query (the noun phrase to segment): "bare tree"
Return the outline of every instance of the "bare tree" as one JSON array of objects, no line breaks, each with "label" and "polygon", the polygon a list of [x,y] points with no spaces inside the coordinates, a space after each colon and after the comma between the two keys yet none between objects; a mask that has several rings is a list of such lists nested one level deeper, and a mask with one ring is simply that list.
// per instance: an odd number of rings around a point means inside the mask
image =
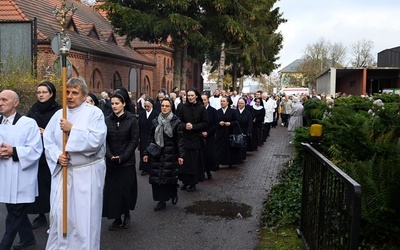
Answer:
[{"label": "bare tree", "polygon": [[372,54],[372,50],[374,46],[374,45],[373,41],[369,40],[367,40],[363,38],[363,39],[351,44],[351,54],[352,56],[350,64],[354,67],[361,67],[372,66],[376,65],[375,58]]},{"label": "bare tree", "polygon": [[345,46],[341,43],[334,43],[329,46],[329,56],[330,66],[333,67],[340,67],[344,66],[346,58],[347,50]]}]

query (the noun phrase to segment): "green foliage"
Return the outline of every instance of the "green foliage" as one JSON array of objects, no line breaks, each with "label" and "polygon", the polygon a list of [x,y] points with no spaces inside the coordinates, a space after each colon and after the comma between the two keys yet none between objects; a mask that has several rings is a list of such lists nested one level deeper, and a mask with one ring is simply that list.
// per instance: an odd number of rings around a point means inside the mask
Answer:
[{"label": "green foliage", "polygon": [[[36,101],[36,86],[42,81],[38,81],[30,72],[22,71],[16,69],[6,73],[0,74],[0,92],[7,89],[15,91],[19,97],[20,103],[16,110],[22,114],[27,114],[30,108]],[[61,104],[61,97],[62,99],[61,90],[61,82],[59,78],[52,78],[48,80],[54,83],[58,92],[57,95],[57,99]]]},{"label": "green foliage", "polygon": [[298,224],[300,219],[301,197],[302,169],[302,164],[294,164],[287,167],[281,174],[281,183],[276,185],[272,188],[268,198],[267,199],[264,204],[264,210],[262,216],[262,223],[264,228],[271,228],[278,227],[289,224]]},{"label": "green foliage", "polygon": [[[331,110],[314,103],[306,103],[305,107],[308,118],[316,120],[323,126],[322,147],[322,153],[362,186],[361,241],[363,246],[383,245],[385,241],[400,247],[400,201],[397,196],[400,189],[400,117],[397,113],[399,108],[396,104],[400,101],[398,96],[383,94],[370,99],[358,97],[340,98],[335,100],[335,105]],[[383,108],[372,108],[372,102],[378,98],[386,101]],[[329,115],[321,117],[321,111],[329,111]],[[295,132],[301,134],[300,130]]]}]

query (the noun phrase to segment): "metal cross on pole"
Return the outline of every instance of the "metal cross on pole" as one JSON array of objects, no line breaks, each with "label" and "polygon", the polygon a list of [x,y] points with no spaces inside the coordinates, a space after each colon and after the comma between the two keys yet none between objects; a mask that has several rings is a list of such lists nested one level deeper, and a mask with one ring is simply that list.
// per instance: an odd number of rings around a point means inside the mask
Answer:
[{"label": "metal cross on pole", "polygon": [[[62,68],[61,72],[62,84],[62,115],[65,120],[67,117],[67,110],[66,112],[67,104],[66,88],[67,76],[67,58],[66,58],[69,53],[71,45],[70,38],[67,36],[65,28],[67,14],[70,10],[72,16],[77,9],[73,4],[69,7],[66,6],[66,0],[62,0],[62,4],[61,8],[54,7],[53,12],[57,18],[60,14],[61,18],[59,22],[62,28],[61,33],[57,36],[59,40],[55,42],[59,44],[53,47],[53,40],[52,43],[52,48],[54,53],[61,56],[61,62]],[[67,237],[67,166],[62,166],[63,186],[63,237]],[[62,140],[63,144],[62,153],[66,155],[65,149],[68,137],[67,132],[63,132],[63,136]],[[56,47],[60,50],[54,49]]]}]

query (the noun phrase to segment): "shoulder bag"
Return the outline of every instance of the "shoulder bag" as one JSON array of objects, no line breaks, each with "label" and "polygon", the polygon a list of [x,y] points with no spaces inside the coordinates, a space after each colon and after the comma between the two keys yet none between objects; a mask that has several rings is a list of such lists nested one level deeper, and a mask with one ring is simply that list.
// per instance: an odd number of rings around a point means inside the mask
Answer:
[{"label": "shoulder bag", "polygon": [[147,147],[146,149],[147,151],[152,157],[157,159],[160,158],[162,149],[158,144],[154,143],[150,143]]},{"label": "shoulder bag", "polygon": [[230,135],[230,146],[233,147],[239,147],[237,148],[245,147],[246,143],[245,139],[245,135],[243,134],[240,126],[238,122],[236,121],[240,130],[240,134],[234,134]]}]

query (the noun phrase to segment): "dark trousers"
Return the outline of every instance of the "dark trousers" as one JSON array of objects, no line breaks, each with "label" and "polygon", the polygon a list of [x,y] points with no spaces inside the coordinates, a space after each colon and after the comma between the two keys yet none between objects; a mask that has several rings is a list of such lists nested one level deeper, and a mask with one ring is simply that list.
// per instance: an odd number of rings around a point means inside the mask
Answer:
[{"label": "dark trousers", "polygon": [[270,137],[270,132],[272,123],[265,123],[263,124],[264,128],[262,141],[263,139],[264,143],[269,135]]},{"label": "dark trousers", "polygon": [[28,203],[14,204],[9,204],[5,203],[6,207],[8,213],[6,219],[6,229],[0,244],[0,250],[7,250],[11,249],[12,245],[17,233],[18,233],[20,238],[20,242],[27,242],[31,241],[35,238],[32,229],[31,224],[26,212],[29,204]]}]

